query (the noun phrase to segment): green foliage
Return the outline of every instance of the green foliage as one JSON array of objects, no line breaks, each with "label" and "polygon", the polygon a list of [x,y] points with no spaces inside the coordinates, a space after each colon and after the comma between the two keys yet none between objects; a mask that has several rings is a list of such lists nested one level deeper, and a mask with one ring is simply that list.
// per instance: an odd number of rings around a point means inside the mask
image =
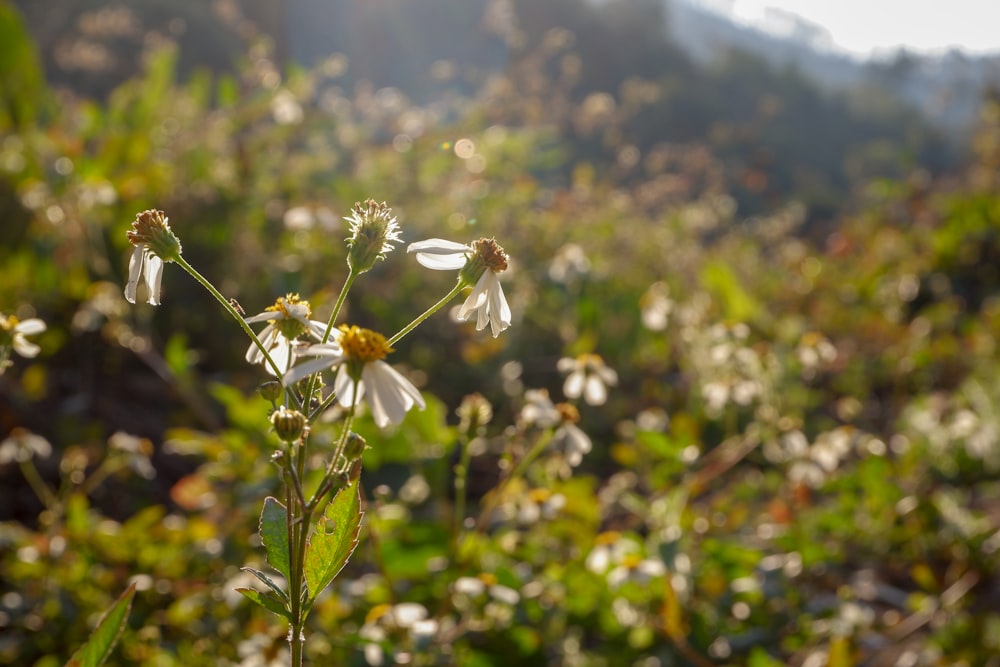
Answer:
[{"label": "green foliage", "polygon": [[[997,652],[997,614],[991,611],[997,581],[1000,276],[996,275],[1000,111],[988,102],[969,166],[951,176],[870,183],[839,200],[830,233],[818,240],[788,181],[753,218],[735,204],[746,185],[726,172],[759,136],[741,132],[759,121],[753,87],[737,90],[750,103],[712,131],[719,143],[644,139],[636,128],[710,116],[685,95],[698,72],[651,84],[632,82],[588,103],[562,76],[573,68],[570,48],[537,25],[539,46],[492,86],[428,109],[394,91],[346,93],[335,67],[284,75],[263,49],[234,76],[177,77],[183,52],[164,50],[102,103],[66,95],[51,109],[49,90],[3,88],[23,111],[0,122],[1,311],[48,322],[37,358],[18,357],[0,380],[2,434],[0,476],[11,491],[0,513],[0,662],[42,666],[84,644],[95,619],[130,580],[136,583],[129,624],[118,623],[122,663],[200,666],[283,657],[290,606],[289,575],[288,522],[272,457],[281,450],[256,387],[268,376],[244,361],[247,344],[187,275],[166,267],[163,306],[126,309],[121,294],[128,252],[124,232],[137,209],[166,209],[188,256],[251,315],[292,290],[309,297],[320,320],[330,313],[346,265],[341,218],[357,198],[384,198],[398,210],[406,241],[495,235],[513,257],[504,287],[516,317],[497,340],[440,314],[398,345],[402,368],[424,392],[428,405],[385,432],[361,416],[354,427],[369,442],[362,479],[327,504],[307,551],[310,614],[304,649],[313,665],[408,660],[415,665],[580,664],[890,664],[901,650],[930,665],[948,658],[982,665]],[[399,246],[347,300],[350,321],[400,328],[450,288],[455,277],[416,272]],[[573,389],[559,359],[576,363],[589,353],[618,373],[603,402]],[[337,432],[321,419],[309,434],[320,461],[333,451]],[[545,401],[527,391],[539,388],[563,409],[555,425],[525,416]],[[785,109],[759,128],[772,139],[804,113]],[[459,406],[476,391],[492,408],[474,425]],[[24,34],[3,33],[0,63],[24,51]],[[800,169],[792,151],[775,160],[773,183]],[[821,109],[822,101],[803,91],[794,109]],[[573,425],[589,438],[589,452],[574,451]],[[811,149],[785,133],[778,142],[798,152]],[[456,155],[459,138],[473,142],[473,158]],[[626,41],[614,63],[636,61]],[[580,15],[586,30],[600,29],[593,15]],[[740,72],[766,79],[751,62]]]},{"label": "green foliage", "polygon": [[135,592],[135,584],[131,584],[101,618],[90,639],[70,659],[67,663],[67,667],[97,667],[107,660],[119,639],[123,630],[127,623],[128,615],[131,608]]}]

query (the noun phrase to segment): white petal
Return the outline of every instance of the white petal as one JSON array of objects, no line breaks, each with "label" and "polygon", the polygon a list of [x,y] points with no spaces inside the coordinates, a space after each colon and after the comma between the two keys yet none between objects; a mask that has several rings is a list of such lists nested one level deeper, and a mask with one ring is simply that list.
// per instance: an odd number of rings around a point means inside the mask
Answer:
[{"label": "white petal", "polygon": [[341,366],[335,379],[334,384],[334,390],[340,405],[346,408],[359,404],[365,393],[366,387],[363,381],[355,383],[347,371],[346,366]]},{"label": "white petal", "polygon": [[492,334],[495,339],[502,331],[510,327],[512,317],[510,309],[503,292],[498,276],[490,270],[486,272],[491,276],[487,281],[488,285],[487,290],[487,294],[489,306],[489,314],[491,322]]},{"label": "white petal", "polygon": [[152,305],[160,305],[161,280],[164,262],[158,257],[150,255],[146,257],[144,271],[148,293],[148,298],[147,302]]},{"label": "white petal", "polygon": [[334,366],[339,360],[332,360],[328,357],[322,357],[313,360],[299,363],[284,374],[282,381],[283,385],[288,386],[313,374]]},{"label": "white petal", "polygon": [[584,386],[584,401],[590,405],[601,405],[605,403],[607,399],[607,392],[606,387],[599,377],[595,376],[588,376]]},{"label": "white petal", "polygon": [[40,350],[39,346],[26,340],[22,335],[15,334],[12,340],[12,344],[15,351],[20,355],[27,358],[32,358],[36,356]]},{"label": "white petal", "polygon": [[574,359],[569,357],[565,357],[559,359],[557,363],[557,369],[561,372],[565,373],[569,373],[576,369],[579,363]]},{"label": "white petal", "polygon": [[245,318],[244,322],[251,323],[255,323],[263,321],[273,320],[278,319],[278,314],[273,311],[265,311],[256,315]]},{"label": "white petal", "polygon": [[459,321],[466,321],[472,313],[485,305],[487,299],[486,286],[482,277],[476,284],[457,314],[456,317]]},{"label": "white petal", "polygon": [[129,263],[129,275],[124,294],[128,302],[134,304],[136,297],[136,292],[141,272],[143,267],[145,246],[141,245],[134,247]]},{"label": "white petal", "polygon": [[372,415],[377,425],[382,429],[390,423],[397,424],[401,422],[406,412],[416,404],[423,409],[426,405],[418,390],[411,383],[388,364],[382,361],[377,361],[365,365],[363,376],[369,391],[369,402],[372,407]]},{"label": "white petal", "polygon": [[[307,326],[309,334],[321,341],[327,329],[327,323],[313,320],[309,320]],[[331,339],[336,340],[336,339],[333,335],[333,331],[337,331],[334,328],[331,332]]]},{"label": "white petal", "polygon": [[563,392],[566,397],[572,399],[579,398],[583,392],[584,382],[584,375],[580,372],[572,372],[566,379],[563,388]]},{"label": "white petal", "polygon": [[461,269],[467,261],[467,254],[473,252],[472,248],[466,245],[441,239],[430,239],[410,244],[407,249],[407,253],[415,253],[418,263],[427,268],[438,270],[452,270]]},{"label": "white petal", "polygon": [[[271,346],[275,344],[275,339],[278,334],[276,327],[273,325],[269,325],[258,334],[258,338],[266,349],[270,350]],[[245,356],[247,362],[253,364],[260,363],[264,358],[260,349],[255,343],[251,343]]]},{"label": "white petal", "polygon": [[13,330],[15,333],[19,333],[29,335],[40,333],[46,330],[46,326],[45,322],[37,318],[31,318],[20,322],[16,325]]}]

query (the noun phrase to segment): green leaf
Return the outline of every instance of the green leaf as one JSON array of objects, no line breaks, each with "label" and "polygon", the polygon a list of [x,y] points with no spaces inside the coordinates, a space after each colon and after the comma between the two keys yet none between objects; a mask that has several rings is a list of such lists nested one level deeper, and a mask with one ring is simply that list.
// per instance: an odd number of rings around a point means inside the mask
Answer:
[{"label": "green leaf", "polygon": [[247,567],[242,568],[242,570],[250,573],[271,589],[284,604],[287,605],[289,600],[288,595],[269,577],[263,573],[255,569]]},{"label": "green leaf", "polygon": [[334,579],[344,566],[358,544],[358,537],[363,513],[360,509],[360,491],[356,482],[352,487],[341,489],[327,506],[323,516],[319,518],[316,530],[307,544],[304,571],[309,593],[309,601],[314,600],[325,587]]},{"label": "green leaf", "polygon": [[291,621],[291,614],[282,602],[270,594],[266,594],[251,588],[236,588],[235,590],[243,595],[243,596],[271,612],[284,618]]},{"label": "green leaf", "polygon": [[289,555],[290,550],[288,537],[286,507],[273,497],[266,497],[260,520],[259,533],[266,550],[268,564],[283,575],[286,579],[290,579]]},{"label": "green leaf", "polygon": [[125,627],[135,592],[135,584],[132,583],[102,617],[87,642],[77,650],[67,663],[65,667],[96,667],[102,664],[109,656]]}]

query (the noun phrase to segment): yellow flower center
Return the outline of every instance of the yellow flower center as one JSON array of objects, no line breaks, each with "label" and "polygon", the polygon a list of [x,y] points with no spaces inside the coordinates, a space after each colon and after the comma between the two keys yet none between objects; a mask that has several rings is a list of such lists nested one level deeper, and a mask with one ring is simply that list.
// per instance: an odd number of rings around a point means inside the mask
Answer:
[{"label": "yellow flower center", "polygon": [[486,572],[478,573],[477,577],[484,585],[489,586],[493,586],[498,583],[498,579],[494,574]]},{"label": "yellow flower center", "polygon": [[631,570],[635,569],[639,566],[642,561],[641,555],[634,553],[630,553],[625,555],[622,559],[622,565]]},{"label": "yellow flower center", "polygon": [[601,533],[596,536],[595,541],[596,545],[608,545],[616,543],[620,537],[620,533],[616,531],[607,531]]},{"label": "yellow flower center", "polygon": [[387,343],[384,336],[376,332],[353,325],[342,325],[338,328],[342,332],[339,342],[346,356],[352,361],[364,364],[383,359],[394,350]]},{"label": "yellow flower center", "polygon": [[5,331],[13,331],[13,330],[19,322],[19,319],[14,315],[10,315],[6,317],[0,317],[0,327]]},{"label": "yellow flower center", "polygon": [[274,324],[285,338],[291,340],[305,333],[306,327],[302,320],[311,317],[311,310],[309,302],[301,299],[298,294],[289,293],[284,297],[279,297],[272,306],[266,307],[265,312],[275,312],[279,317],[268,322]]},{"label": "yellow flower center", "polygon": [[562,423],[577,423],[580,419],[580,415],[578,409],[571,404],[565,403],[560,403],[555,406],[560,416]]}]

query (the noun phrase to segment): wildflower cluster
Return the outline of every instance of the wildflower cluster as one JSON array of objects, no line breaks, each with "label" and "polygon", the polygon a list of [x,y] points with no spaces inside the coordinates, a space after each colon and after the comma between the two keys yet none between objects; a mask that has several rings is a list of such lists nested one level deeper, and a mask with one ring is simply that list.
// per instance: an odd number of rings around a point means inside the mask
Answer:
[{"label": "wildflower cluster", "polygon": [[[467,288],[472,289],[457,313],[459,322],[475,318],[477,331],[489,327],[494,338],[511,325],[512,316],[498,276],[508,268],[509,257],[495,239],[479,239],[466,244],[434,238],[408,246],[420,264],[433,269],[458,271],[457,283],[447,295],[393,336],[337,320],[353,282],[386,256],[402,238],[396,218],[388,204],[369,199],[355,205],[346,219],[351,234],[346,240],[347,278],[327,321],[313,320],[311,304],[296,294],[282,295],[258,314],[247,317],[181,257],[181,246],[162,211],[150,210],[139,213],[127,238],[134,247],[124,296],[134,304],[141,276],[151,305],[160,303],[163,264],[175,261],[205,287],[236,320],[252,341],[244,356],[250,364],[260,364],[278,380],[263,383],[260,394],[273,404],[269,420],[280,444],[274,460],[279,465],[285,486],[284,502],[268,497],[261,518],[261,536],[271,566],[287,580],[287,590],[259,571],[247,570],[266,586],[266,592],[238,588],[244,596],[288,620],[291,665],[301,665],[304,621],[315,601],[347,561],[357,543],[361,520],[360,495],[354,485],[360,473],[360,459],[368,443],[351,429],[364,399],[375,424],[382,429],[402,422],[408,410],[427,406],[418,388],[387,361],[398,341]],[[313,488],[306,484],[309,462],[317,459],[307,451],[311,430],[336,402],[341,411],[340,432]],[[366,638],[383,641],[390,632],[422,628],[424,624],[407,622],[401,607],[373,616],[361,633]],[[35,323],[18,329],[16,320],[8,327],[13,347],[27,356],[37,351],[23,340],[23,334],[41,330]],[[474,421],[484,425],[490,418],[479,406]],[[332,384],[328,386],[320,376],[332,372]],[[249,325],[267,323],[258,334]],[[571,426],[572,418],[559,416],[557,420]]]}]

